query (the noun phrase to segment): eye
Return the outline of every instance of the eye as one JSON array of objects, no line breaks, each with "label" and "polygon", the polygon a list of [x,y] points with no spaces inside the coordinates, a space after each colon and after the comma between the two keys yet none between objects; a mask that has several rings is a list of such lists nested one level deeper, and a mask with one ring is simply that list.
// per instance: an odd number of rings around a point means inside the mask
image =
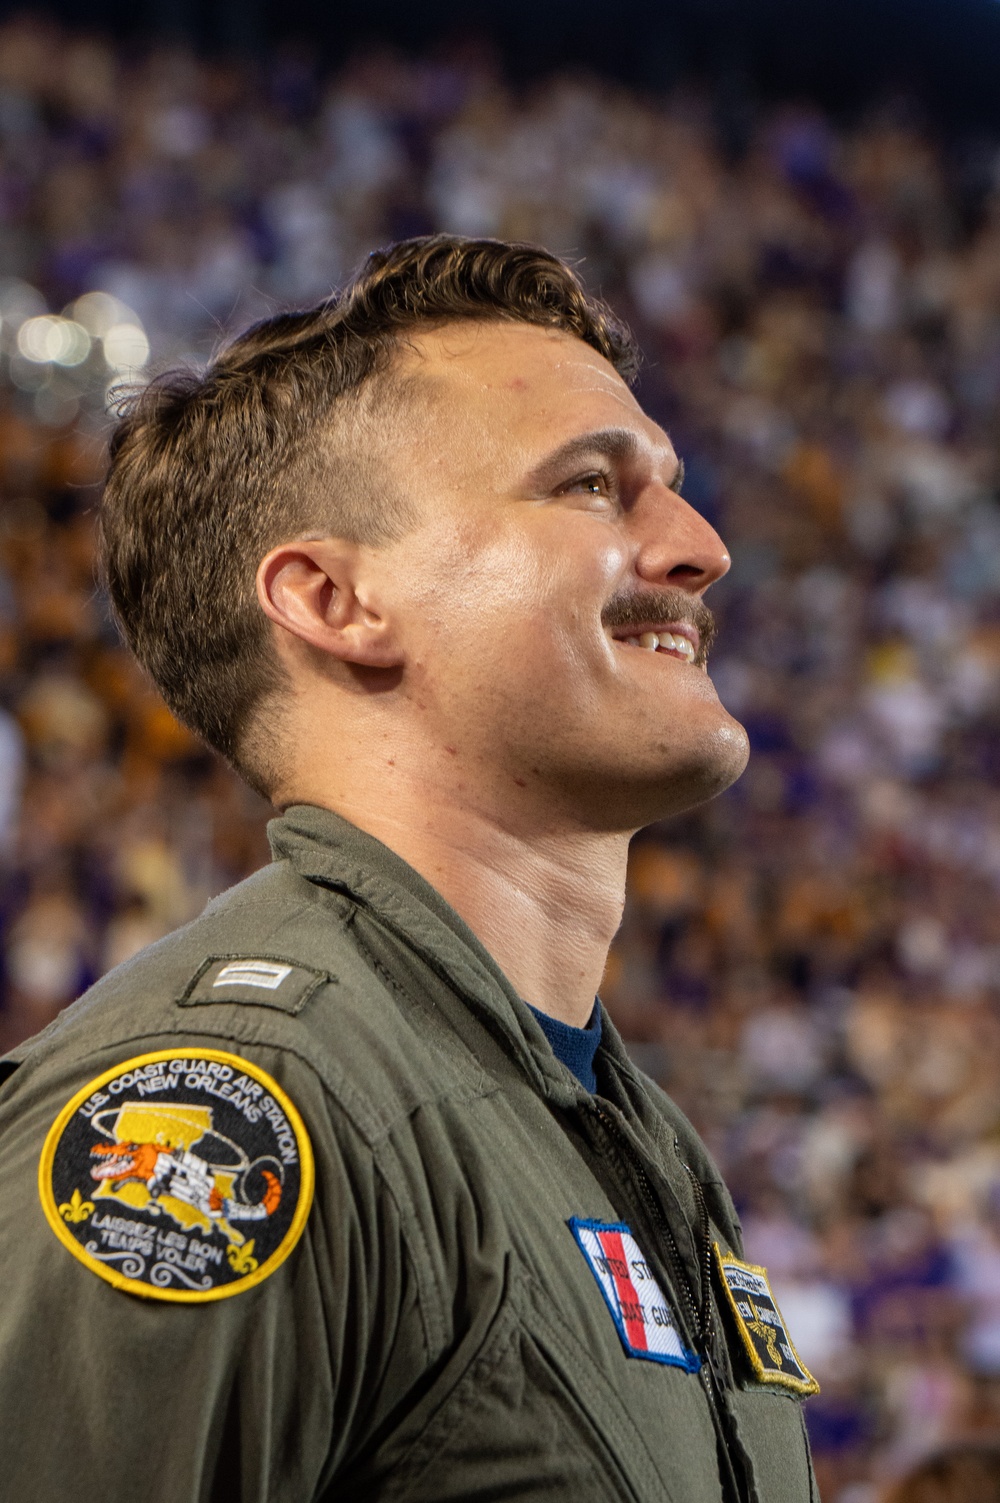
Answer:
[{"label": "eye", "polygon": [[582,493],[595,498],[610,498],[612,491],[612,484],[611,477],[603,471],[593,471],[580,476],[564,485],[562,489],[564,494],[573,493]]}]

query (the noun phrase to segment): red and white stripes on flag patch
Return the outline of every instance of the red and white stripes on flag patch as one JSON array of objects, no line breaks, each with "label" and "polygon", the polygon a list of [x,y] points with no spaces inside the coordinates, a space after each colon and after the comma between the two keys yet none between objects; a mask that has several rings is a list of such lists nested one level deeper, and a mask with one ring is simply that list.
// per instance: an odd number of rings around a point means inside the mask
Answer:
[{"label": "red and white stripes on flag patch", "polygon": [[590,1268],[611,1314],[626,1352],[629,1356],[681,1367],[690,1372],[696,1372],[701,1364],[697,1355],[686,1348],[678,1331],[670,1305],[627,1225],[572,1218],[568,1224]]}]

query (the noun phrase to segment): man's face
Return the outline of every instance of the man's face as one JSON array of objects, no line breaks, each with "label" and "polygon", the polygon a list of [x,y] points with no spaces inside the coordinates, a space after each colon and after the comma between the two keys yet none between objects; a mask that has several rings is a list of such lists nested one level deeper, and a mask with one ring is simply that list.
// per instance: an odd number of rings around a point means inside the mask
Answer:
[{"label": "man's face", "polygon": [[738,778],[748,757],[745,733],[723,708],[703,667],[710,620],[701,596],[730,564],[719,535],[680,497],[678,460],[665,433],[643,413],[626,385],[605,358],[571,335],[521,324],[461,323],[417,337],[400,362],[418,381],[414,420],[390,447],[390,462],[420,519],[401,541],[379,550],[380,595],[391,613],[404,661],[402,688],[412,715],[464,797],[579,822],[582,828],[628,830],[701,802]]}]

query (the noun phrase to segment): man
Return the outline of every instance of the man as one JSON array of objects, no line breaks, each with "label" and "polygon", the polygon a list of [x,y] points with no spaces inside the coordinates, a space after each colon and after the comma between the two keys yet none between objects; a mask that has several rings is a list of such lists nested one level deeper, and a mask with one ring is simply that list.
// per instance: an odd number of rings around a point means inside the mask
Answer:
[{"label": "man", "polygon": [[559,260],[533,248],[433,237],[376,254],[339,300],[262,323],[226,349],[206,373],[154,381],[119,421],[102,515],[105,571],[124,634],[174,710],[284,812],[270,827],[275,863],[211,904],[201,918],[107,976],[43,1034],[10,1055],[0,1108],[4,1182],[0,1332],[6,1497],[46,1503],[367,1500],[589,1499],[802,1503],[814,1495],[800,1404],[815,1385],[798,1360],[762,1270],[743,1263],[737,1216],[704,1147],[670,1100],[634,1068],[594,996],[621,913],[628,839],[637,828],[702,802],[739,776],[747,745],[704,672],[712,621],[701,597],[730,564],[719,537],[681,498],[681,467],[668,439],[629,393],[635,353],[626,333]]}]

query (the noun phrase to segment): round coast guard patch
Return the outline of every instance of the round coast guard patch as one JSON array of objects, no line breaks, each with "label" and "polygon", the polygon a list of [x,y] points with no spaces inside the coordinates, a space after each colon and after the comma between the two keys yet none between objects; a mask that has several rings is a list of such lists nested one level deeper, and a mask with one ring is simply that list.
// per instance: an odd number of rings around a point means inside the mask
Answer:
[{"label": "round coast guard patch", "polygon": [[311,1145],[297,1109],[269,1075],[244,1059],[223,1051],[162,1050],[137,1056],[95,1078],[66,1104],[47,1135],[39,1167],[40,1196],[46,1217],[61,1242],[92,1271],[119,1289],[160,1300],[195,1302],[226,1298],[263,1281],[287,1258],[302,1233],[313,1197],[314,1169]]}]

